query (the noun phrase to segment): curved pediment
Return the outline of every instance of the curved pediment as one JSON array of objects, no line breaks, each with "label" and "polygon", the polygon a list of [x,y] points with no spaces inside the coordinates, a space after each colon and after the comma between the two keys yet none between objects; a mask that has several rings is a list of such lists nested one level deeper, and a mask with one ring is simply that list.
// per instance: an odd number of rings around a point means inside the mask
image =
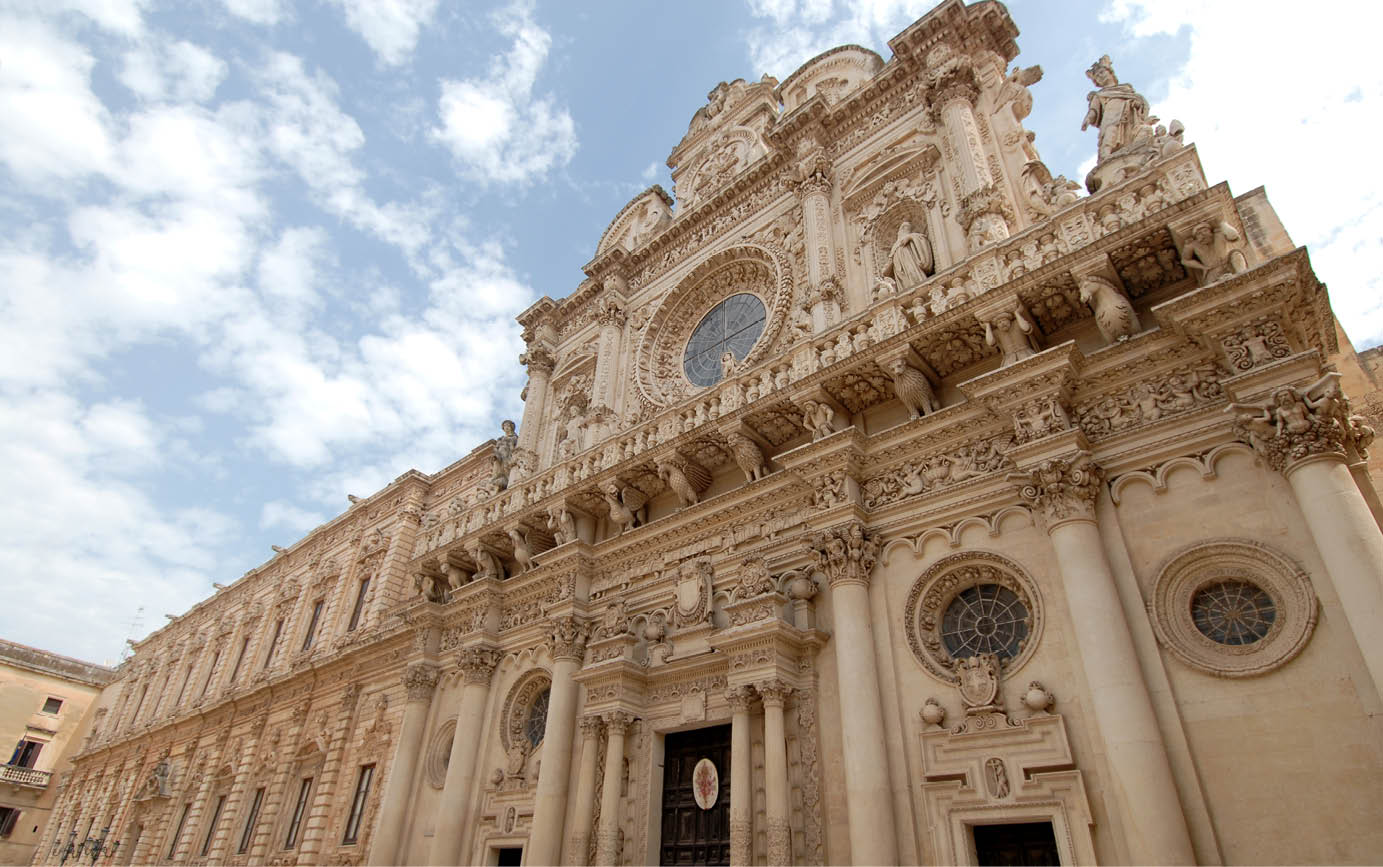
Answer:
[{"label": "curved pediment", "polygon": [[789,113],[819,94],[829,105],[839,102],[861,87],[883,69],[885,63],[878,53],[858,45],[845,45],[827,51],[806,62],[783,81],[777,91],[786,113]]},{"label": "curved pediment", "polygon": [[596,257],[617,246],[632,252],[672,221],[672,197],[659,185],[653,185],[641,193],[624,206],[602,235],[596,249]]}]

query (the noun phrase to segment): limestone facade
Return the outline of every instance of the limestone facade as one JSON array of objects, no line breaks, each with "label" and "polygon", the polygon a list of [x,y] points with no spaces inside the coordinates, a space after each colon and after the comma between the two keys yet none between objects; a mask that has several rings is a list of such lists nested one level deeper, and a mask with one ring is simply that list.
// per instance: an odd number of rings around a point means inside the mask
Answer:
[{"label": "limestone facade", "polygon": [[1050,175],[1023,125],[1041,69],[1015,67],[1017,29],[1000,3],[947,0],[891,40],[891,61],[852,45],[821,54],[785,79],[718,84],[670,155],[675,196],[651,187],[615,215],[574,291],[523,313],[528,384],[521,423],[437,474],[410,471],[143,641],[100,700],[105,715],[80,757],[40,857],[73,827],[109,824],[122,844],[111,863],[499,864],[641,864],[671,859],[796,864],[974,863],[1021,828],[1043,834],[1062,863],[1373,862],[1382,848],[1383,541],[1368,464],[1367,371],[1342,339],[1325,290],[1260,189],[1237,196],[1207,178],[1179,123],[1158,126],[1108,57],[1095,61],[1086,124],[1098,128],[1100,160],[1083,185]]},{"label": "limestone facade", "polygon": [[6,762],[0,766],[0,864],[25,864],[34,858],[40,838],[44,836],[56,799],[66,785],[72,757],[78,750],[93,715],[94,701],[116,674],[112,669],[7,641],[0,641],[0,748],[6,750]]}]

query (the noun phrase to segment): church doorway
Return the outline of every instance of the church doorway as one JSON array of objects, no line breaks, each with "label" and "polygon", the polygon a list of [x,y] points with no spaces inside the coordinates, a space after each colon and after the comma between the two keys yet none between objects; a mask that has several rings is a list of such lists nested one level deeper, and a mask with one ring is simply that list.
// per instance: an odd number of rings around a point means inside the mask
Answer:
[{"label": "church doorway", "polygon": [[[729,863],[730,838],[729,821],[730,784],[729,771],[731,728],[727,725],[667,734],[665,739],[660,857],[661,865],[720,865]],[[703,759],[708,760],[714,771],[713,776],[705,766],[697,770]],[[702,795],[698,803],[698,787]]]},{"label": "church doorway", "polygon": [[985,825],[973,826],[977,863],[986,867],[1035,867],[1060,864],[1053,826],[1050,822]]}]

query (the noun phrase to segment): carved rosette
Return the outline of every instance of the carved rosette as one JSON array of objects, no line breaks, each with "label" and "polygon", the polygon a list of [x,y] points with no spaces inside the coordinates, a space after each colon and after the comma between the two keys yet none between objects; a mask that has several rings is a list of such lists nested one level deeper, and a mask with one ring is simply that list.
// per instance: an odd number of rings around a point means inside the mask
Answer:
[{"label": "carved rosette", "polygon": [[496,648],[487,646],[465,647],[457,653],[457,664],[465,684],[488,684],[492,674],[502,657],[502,652]]},{"label": "carved rosette", "polygon": [[865,531],[863,524],[857,520],[814,533],[810,545],[817,565],[826,576],[832,588],[848,584],[859,584],[867,587],[877,558],[880,545],[874,534]]},{"label": "carved rosette", "polygon": [[587,624],[580,618],[570,615],[553,618],[549,622],[547,642],[551,654],[555,660],[574,660],[579,664],[584,657],[588,631]]},{"label": "carved rosette", "polygon": [[436,666],[425,663],[413,663],[407,666],[402,676],[402,681],[407,693],[407,700],[412,701],[429,701],[439,680],[439,671]]},{"label": "carved rosette", "polygon": [[1046,520],[1048,531],[1063,523],[1075,520],[1095,521],[1095,504],[1104,475],[1103,470],[1091,460],[1089,454],[1083,452],[1074,457],[1048,459],[1024,473],[1013,473],[1010,477],[1021,482],[1020,496],[1039,511]]}]

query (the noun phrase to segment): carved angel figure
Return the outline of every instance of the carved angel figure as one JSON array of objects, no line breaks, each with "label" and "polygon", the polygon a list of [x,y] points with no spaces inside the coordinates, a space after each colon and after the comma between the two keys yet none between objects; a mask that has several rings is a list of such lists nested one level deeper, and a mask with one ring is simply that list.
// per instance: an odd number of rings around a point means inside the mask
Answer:
[{"label": "carved angel figure", "polygon": [[1213,227],[1208,221],[1195,227],[1190,238],[1183,241],[1181,248],[1181,263],[1195,275],[1199,286],[1205,286],[1246,270],[1248,266],[1244,252],[1233,244],[1241,240],[1238,231],[1226,221],[1221,221]]},{"label": "carved angel figure", "polygon": [[532,548],[528,536],[519,528],[515,527],[507,530],[507,534],[513,543],[515,560],[517,561],[521,573],[530,570],[534,565]]},{"label": "carved angel figure", "polygon": [[883,276],[893,278],[900,289],[907,289],[920,284],[933,271],[933,259],[931,246],[925,235],[913,232],[911,222],[904,219],[899,227],[897,237],[890,251],[889,262],[883,269]]},{"label": "carved angel figure", "polygon": [[802,404],[802,408],[805,426],[812,432],[813,442],[831,435],[835,432],[834,421],[835,412],[833,408],[825,403],[809,399]]},{"label": "carved angel figure", "polygon": [[1096,275],[1088,275],[1080,279],[1079,290],[1080,301],[1090,305],[1094,312],[1098,329],[1107,343],[1125,340],[1140,330],[1139,321],[1131,303],[1112,281]]},{"label": "carved angel figure", "polygon": [[1033,99],[1028,87],[1043,79],[1043,70],[1039,64],[1025,68],[1016,66],[1008,74],[996,100],[996,105],[1000,108],[1012,102],[1012,112],[1016,120],[1021,121],[1031,113]]},{"label": "carved angel figure", "polygon": [[606,484],[602,490],[602,495],[609,507],[611,521],[619,527],[619,533],[640,525],[646,520],[646,509],[647,497],[639,489],[632,487],[621,487],[617,482],[611,481]]},{"label": "carved angel figure", "polygon": [[1119,151],[1134,144],[1141,133],[1151,135],[1149,104],[1144,97],[1136,92],[1130,84],[1119,84],[1109,57],[1105,55],[1090,67],[1086,74],[1099,89],[1088,95],[1089,109],[1081,127],[1082,132],[1092,126],[1099,128],[1098,147],[1098,160],[1102,161]]},{"label": "carved angel figure", "polygon": [[1344,415],[1342,397],[1339,388],[1339,372],[1330,371],[1312,384],[1299,388],[1284,386],[1275,390],[1269,400],[1252,404],[1231,403],[1225,408],[1238,414],[1237,424],[1256,451],[1268,455],[1276,464],[1341,446],[1345,437],[1353,433],[1353,426]]},{"label": "carved angel figure", "polygon": [[694,505],[699,502],[699,493],[707,488],[711,480],[708,472],[697,463],[687,460],[678,460],[669,458],[656,462],[657,473],[674,493],[683,507]]},{"label": "carved angel figure", "polygon": [[1011,312],[1002,312],[985,323],[985,340],[988,345],[998,347],[1002,353],[1001,368],[1035,355],[1036,351],[1032,335],[1033,327],[1024,316],[1020,306]]},{"label": "carved angel figure", "polygon": [[895,393],[899,399],[907,408],[912,418],[918,418],[939,408],[940,404],[928,379],[921,371],[911,366],[905,359],[900,357],[889,363],[888,370],[892,378]]},{"label": "carved angel figure", "polygon": [[746,476],[746,481],[751,483],[764,477],[769,472],[764,453],[755,442],[743,434],[736,431],[726,434],[731,453],[737,465]]}]

